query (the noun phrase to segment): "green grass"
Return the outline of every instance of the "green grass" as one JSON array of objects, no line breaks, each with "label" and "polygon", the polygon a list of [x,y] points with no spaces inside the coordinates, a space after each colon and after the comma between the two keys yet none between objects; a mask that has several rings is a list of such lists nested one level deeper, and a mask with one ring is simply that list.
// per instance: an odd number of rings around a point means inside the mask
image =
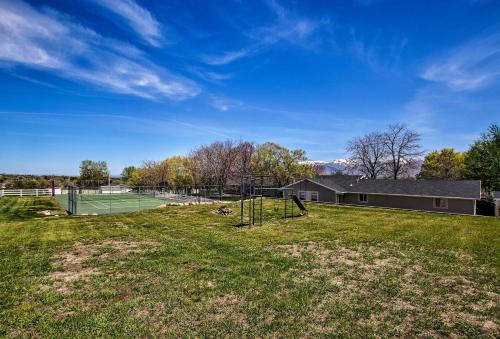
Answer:
[{"label": "green grass", "polygon": [[499,337],[499,321],[500,223],[499,219],[308,204],[309,216],[283,220],[278,218],[280,205],[266,200],[266,215],[274,214],[275,218],[268,218],[262,227],[233,227],[239,220],[237,205],[230,205],[235,212],[232,216],[217,216],[214,205],[178,206],[138,213],[80,217],[32,218],[34,206],[48,204],[47,199],[0,200],[0,336],[74,337],[103,336],[113,337],[150,336],[214,337],[225,336],[279,336],[284,337],[315,336],[434,336]]},{"label": "green grass", "polygon": [[66,214],[61,205],[51,198],[45,197],[34,198],[30,197],[25,197],[21,198],[15,197],[0,197],[0,222],[7,221],[17,221],[30,219],[36,217],[40,217],[37,212],[45,210],[58,211],[62,214]]}]

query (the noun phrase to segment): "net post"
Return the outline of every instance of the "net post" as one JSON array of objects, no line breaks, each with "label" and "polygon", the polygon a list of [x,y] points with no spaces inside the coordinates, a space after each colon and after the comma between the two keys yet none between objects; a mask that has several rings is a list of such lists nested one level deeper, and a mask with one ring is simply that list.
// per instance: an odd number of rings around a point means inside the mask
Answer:
[{"label": "net post", "polygon": [[287,201],[285,196],[283,197],[284,203],[284,208],[285,206],[284,213],[284,218],[287,218]]},{"label": "net post", "polygon": [[251,217],[252,211],[251,206],[252,208],[251,199],[252,199],[251,196],[251,185],[249,184],[250,185],[246,185],[248,186],[249,194],[249,227],[251,223]]},{"label": "net post", "polygon": [[261,176],[261,180],[260,195],[260,226],[262,226],[263,218],[263,180],[264,182],[263,176]]},{"label": "net post", "polygon": [[255,225],[255,196],[253,196],[252,200],[251,198],[252,206],[252,225]]},{"label": "net post", "polygon": [[242,174],[240,181],[240,225],[243,225],[243,221],[244,205],[243,207],[244,201],[243,184],[243,176]]}]

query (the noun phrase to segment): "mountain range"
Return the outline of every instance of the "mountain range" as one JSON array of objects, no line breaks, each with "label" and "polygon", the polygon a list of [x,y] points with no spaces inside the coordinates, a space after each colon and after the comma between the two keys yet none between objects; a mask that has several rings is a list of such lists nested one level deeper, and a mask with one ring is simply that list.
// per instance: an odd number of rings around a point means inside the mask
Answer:
[{"label": "mountain range", "polygon": [[348,169],[348,164],[346,159],[335,159],[337,160],[329,161],[330,162],[318,160],[312,160],[304,161],[301,163],[307,164],[318,165],[322,167],[321,175],[329,175],[341,172],[343,173],[347,173]]}]

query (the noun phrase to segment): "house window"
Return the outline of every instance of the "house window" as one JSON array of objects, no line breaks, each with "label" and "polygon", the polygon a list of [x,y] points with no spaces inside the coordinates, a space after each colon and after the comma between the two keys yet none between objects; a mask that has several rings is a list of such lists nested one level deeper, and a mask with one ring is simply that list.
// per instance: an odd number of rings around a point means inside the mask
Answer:
[{"label": "house window", "polygon": [[367,203],[368,201],[368,195],[366,194],[359,194],[359,202]]},{"label": "house window", "polygon": [[305,200],[306,198],[306,192],[304,191],[299,191],[299,199],[301,200]]},{"label": "house window", "polygon": [[434,207],[436,208],[443,209],[447,209],[448,207],[448,199],[440,198],[435,198],[434,201]]},{"label": "house window", "polygon": [[311,201],[318,201],[318,192],[311,192]]}]

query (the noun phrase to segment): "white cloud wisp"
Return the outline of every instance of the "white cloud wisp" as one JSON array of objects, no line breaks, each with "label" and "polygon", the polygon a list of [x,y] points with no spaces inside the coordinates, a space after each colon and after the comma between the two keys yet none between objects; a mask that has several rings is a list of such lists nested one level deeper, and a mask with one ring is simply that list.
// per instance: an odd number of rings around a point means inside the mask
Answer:
[{"label": "white cloud wisp", "polygon": [[57,76],[97,86],[111,92],[131,95],[154,100],[167,99],[180,100],[196,96],[200,91],[199,86],[191,80],[173,74],[166,69],[153,63],[139,50],[133,46],[116,40],[105,38],[94,31],[76,23],[66,16],[52,10],[41,10],[19,1],[1,1],[0,6],[0,67],[22,66],[46,71]]}]

